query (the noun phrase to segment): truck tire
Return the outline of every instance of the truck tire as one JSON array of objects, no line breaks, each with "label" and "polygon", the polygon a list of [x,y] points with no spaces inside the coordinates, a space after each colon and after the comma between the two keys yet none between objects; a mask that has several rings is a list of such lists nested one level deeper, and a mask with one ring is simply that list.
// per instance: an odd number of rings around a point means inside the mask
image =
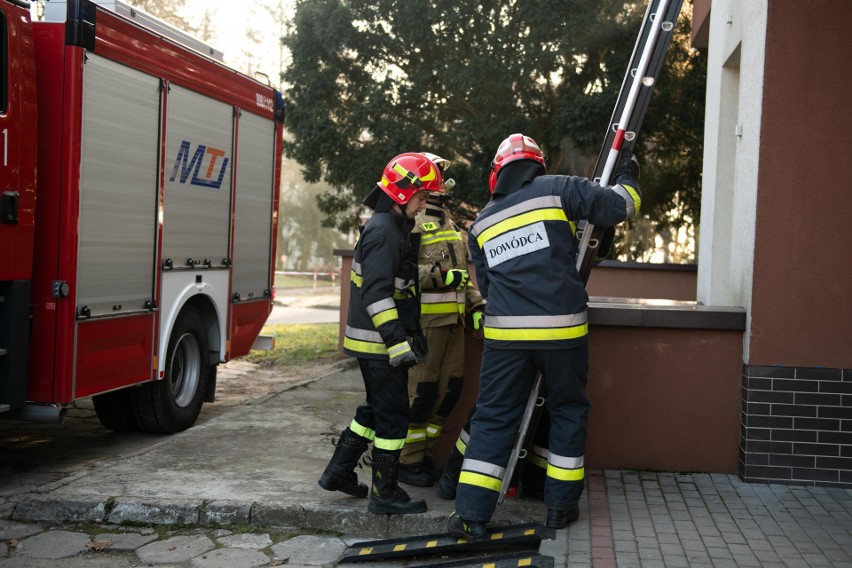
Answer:
[{"label": "truck tire", "polygon": [[209,346],[206,330],[198,311],[189,305],[182,310],[169,337],[164,378],[133,390],[134,415],[143,432],[170,434],[185,430],[194,424],[199,414],[208,387],[209,371]]},{"label": "truck tire", "polygon": [[92,398],[95,410],[99,420],[105,428],[118,432],[135,432],[140,430],[134,415],[131,388],[126,388],[119,390],[95,396]]}]

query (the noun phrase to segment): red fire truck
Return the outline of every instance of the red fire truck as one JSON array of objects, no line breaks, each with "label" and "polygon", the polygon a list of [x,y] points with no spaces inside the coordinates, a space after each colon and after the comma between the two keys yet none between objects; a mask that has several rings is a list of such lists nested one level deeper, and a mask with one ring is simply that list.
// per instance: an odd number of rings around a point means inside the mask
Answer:
[{"label": "red fire truck", "polygon": [[203,402],[214,399],[217,365],[249,352],[271,310],[284,109],[281,95],[269,86],[237,72],[210,56],[216,52],[119,1],[108,2],[112,9],[84,0],[63,1],[61,21],[32,21],[28,1],[0,0],[0,160],[0,416],[59,420],[70,402],[91,396],[102,424],[114,430],[174,433],[193,425]]}]

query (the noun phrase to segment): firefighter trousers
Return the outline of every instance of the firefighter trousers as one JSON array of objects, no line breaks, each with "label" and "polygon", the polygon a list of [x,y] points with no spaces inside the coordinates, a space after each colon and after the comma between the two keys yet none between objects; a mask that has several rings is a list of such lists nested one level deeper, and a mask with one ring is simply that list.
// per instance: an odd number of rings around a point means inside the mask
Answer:
[{"label": "firefighter trousers", "polygon": [[459,400],[463,382],[465,346],[465,329],[462,323],[424,328],[429,350],[426,362],[409,369],[408,394],[410,405],[410,420],[406,441],[400,460],[401,464],[416,464],[433,457],[433,448],[443,429],[444,422]]},{"label": "firefighter trousers", "polygon": [[350,430],[374,443],[374,448],[391,452],[397,452],[403,448],[409,421],[409,406],[407,394],[408,370],[400,367],[394,368],[385,360],[359,359],[358,360],[365,387],[366,395],[365,401],[357,407],[355,416],[350,426]]},{"label": "firefighter trousers", "polygon": [[585,392],[588,367],[588,352],[586,343],[570,349],[533,349],[523,350],[497,349],[486,343],[480,374],[480,388],[470,428],[470,440],[466,449],[456,497],[456,512],[465,520],[488,522],[492,517],[501,489],[501,483],[537,372],[542,373],[547,393],[546,403],[551,423],[548,444],[547,474],[544,490],[544,503],[550,509],[566,509],[579,501],[584,487],[584,460],[588,415],[591,406]]}]

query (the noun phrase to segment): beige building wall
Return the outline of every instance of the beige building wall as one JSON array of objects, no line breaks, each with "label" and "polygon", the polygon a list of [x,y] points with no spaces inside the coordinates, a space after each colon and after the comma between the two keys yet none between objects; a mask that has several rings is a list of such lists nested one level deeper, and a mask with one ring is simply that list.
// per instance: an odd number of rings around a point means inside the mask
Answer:
[{"label": "beige building wall", "polygon": [[[740,306],[749,311],[751,300],[759,168],[761,142],[760,137],[763,97],[763,68],[767,7],[766,0],[715,0],[710,15],[705,140],[697,295],[697,300],[707,305]],[[744,359],[748,361],[749,329],[744,337]]]}]

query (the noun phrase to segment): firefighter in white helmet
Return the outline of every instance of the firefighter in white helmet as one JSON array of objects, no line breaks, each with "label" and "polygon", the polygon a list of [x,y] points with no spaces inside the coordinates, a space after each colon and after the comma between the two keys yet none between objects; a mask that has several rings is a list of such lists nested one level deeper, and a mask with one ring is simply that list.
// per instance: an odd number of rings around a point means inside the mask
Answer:
[{"label": "firefighter in white helmet", "polygon": [[381,179],[363,201],[375,211],[362,229],[354,251],[351,275],[350,296],[343,346],[345,353],[358,359],[366,393],[365,401],[357,407],[354,418],[342,434],[332,457],[318,483],[325,489],[363,498],[367,496],[368,488],[359,482],[354,470],[361,455],[372,441],[372,479],[368,511],[379,514],[400,514],[425,512],[427,506],[423,500],[412,500],[397,483],[399,455],[404,445],[409,422],[408,368],[425,359],[426,347],[420,324],[420,298],[416,260],[418,248],[409,241],[415,216],[425,205],[427,194],[444,190],[443,174],[431,160],[419,153],[404,153],[393,158],[384,169]]},{"label": "firefighter in white helmet", "polygon": [[577,221],[585,219],[596,226],[610,227],[635,216],[639,209],[638,164],[629,156],[623,158],[614,171],[615,184],[607,188],[581,177],[546,175],[544,154],[534,140],[522,134],[512,134],[500,144],[493,160],[489,186],[492,197],[469,229],[469,242],[480,289],[487,302],[484,326],[485,344],[480,373],[480,388],[470,424],[470,435],[456,489],[455,509],[447,524],[450,534],[474,540],[484,538],[501,490],[501,483],[535,378],[541,372],[547,393],[546,402],[550,420],[544,500],[547,510],[546,527],[561,529],[578,516],[578,502],[584,487],[584,455],[589,404],[585,391],[588,370],[586,291],[576,268],[577,246],[573,232]]},{"label": "firefighter in white helmet", "polygon": [[[421,237],[418,259],[421,295],[421,322],[429,348],[427,360],[409,370],[409,398],[411,405],[411,419],[405,445],[400,458],[399,481],[416,486],[429,487],[435,484],[442,472],[434,466],[433,448],[442,431],[445,420],[458,402],[463,382],[465,358],[465,322],[467,316],[471,316],[476,335],[481,338],[482,311],[485,303],[478,291],[470,281],[468,271],[469,252],[463,235],[452,219],[446,206],[447,192],[429,194],[425,209],[418,214],[412,234]],[[422,153],[439,166],[445,175],[450,162],[434,154]],[[445,187],[449,190],[454,184],[453,180],[445,178]]]}]

